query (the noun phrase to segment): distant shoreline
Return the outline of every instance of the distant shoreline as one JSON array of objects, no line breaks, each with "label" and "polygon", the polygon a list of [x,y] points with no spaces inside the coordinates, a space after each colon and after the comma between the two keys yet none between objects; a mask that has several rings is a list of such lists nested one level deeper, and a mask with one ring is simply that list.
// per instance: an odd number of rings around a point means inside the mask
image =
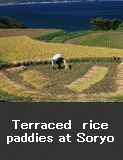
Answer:
[{"label": "distant shoreline", "polygon": [[90,3],[97,2],[101,3],[99,2],[123,2],[123,0],[89,0],[85,1],[77,0],[78,1],[74,0],[71,1],[67,0],[63,1],[59,1],[55,0],[57,1],[52,2],[54,1],[49,1],[35,2],[24,2],[20,3],[16,2],[0,3],[0,7],[3,6],[8,6],[23,5],[29,5],[44,4],[55,4],[70,3],[88,3],[89,2]]},{"label": "distant shoreline", "polygon": [[38,4],[51,4],[55,3],[53,4],[57,3],[61,3],[59,4],[64,3],[78,3],[79,2],[79,3],[83,1],[79,1],[80,0],[76,1],[65,1],[57,2],[59,1],[51,2],[46,1],[38,2],[32,2],[18,3],[19,2],[15,3],[17,2],[12,3],[14,2],[6,3],[0,3],[0,6],[8,6],[21,5],[31,5],[35,4],[33,5]]},{"label": "distant shoreline", "polygon": [[111,2],[107,1],[79,2],[75,2],[75,0],[73,2],[74,3],[55,3],[35,4],[16,5],[6,6],[0,6],[0,16],[10,17],[18,20],[23,23],[23,24],[29,28],[45,28],[50,29],[48,28],[62,29],[66,31],[67,32],[74,32],[84,30],[90,30],[90,19],[96,17],[100,17],[112,19],[114,18],[119,19],[123,19],[123,1],[115,1]]}]

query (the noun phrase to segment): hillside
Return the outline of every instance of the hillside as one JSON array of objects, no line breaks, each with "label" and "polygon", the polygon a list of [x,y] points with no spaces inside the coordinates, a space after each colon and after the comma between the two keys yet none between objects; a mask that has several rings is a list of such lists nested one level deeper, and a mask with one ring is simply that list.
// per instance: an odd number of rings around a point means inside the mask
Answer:
[{"label": "hillside", "polygon": [[116,48],[123,49],[123,44],[122,46],[123,38],[123,32],[119,31],[106,31],[108,32],[102,31],[103,32],[99,31],[97,32],[93,32],[89,34],[83,36],[79,36],[75,38],[72,39],[72,38],[67,41],[66,42],[66,43],[71,44],[83,45],[90,46],[106,47],[109,48]]},{"label": "hillside", "polygon": [[42,36],[36,37],[35,39],[42,41],[54,43],[62,43],[71,44],[87,46],[101,47],[112,48],[123,49],[123,44],[122,46],[123,38],[123,26],[121,25],[117,31],[84,31],[70,33],[64,32],[57,32],[61,34],[58,34],[52,33],[52,35],[50,34]]}]

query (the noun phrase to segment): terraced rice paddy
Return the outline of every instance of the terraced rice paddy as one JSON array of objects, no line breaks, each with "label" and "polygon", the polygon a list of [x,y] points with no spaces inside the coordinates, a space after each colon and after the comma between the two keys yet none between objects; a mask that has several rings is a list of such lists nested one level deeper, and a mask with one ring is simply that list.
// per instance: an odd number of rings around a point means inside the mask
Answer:
[{"label": "terraced rice paddy", "polygon": [[1,76],[0,81],[0,90],[4,92],[8,92],[6,93],[11,94],[13,95],[26,97],[30,96],[34,96],[35,94],[35,92],[31,90],[29,90],[23,86],[19,84],[14,81],[13,81],[4,74],[6,73],[0,72],[0,78]]},{"label": "terraced rice paddy", "polygon": [[72,58],[91,57],[110,57],[114,56],[114,55],[123,57],[123,51],[120,49],[113,49],[96,47],[78,46],[74,45],[62,44],[58,44],[43,42],[34,40],[26,36],[21,36],[17,37],[8,37],[0,38],[0,49],[1,61],[9,63],[14,62],[29,60],[45,60],[49,59],[56,53],[60,53],[66,58]]},{"label": "terraced rice paddy", "polygon": [[[115,56],[123,57],[122,42],[122,33],[118,32],[110,32],[109,36],[108,32],[102,32],[100,33],[91,33],[79,36],[74,39],[69,40],[75,44],[67,44],[49,43],[35,40],[27,36],[16,36],[4,37],[0,38],[0,65],[4,64],[8,64],[29,61],[31,65],[26,67],[26,69],[18,73],[8,73],[4,67],[0,70],[0,101],[17,101],[15,100],[24,101],[88,101],[123,101],[123,71],[122,62],[119,66],[118,63],[114,61],[112,57]],[[39,62],[43,60],[50,60],[55,53],[59,53],[63,55],[66,59],[72,59],[74,60],[69,62],[73,69],[65,71],[64,69],[60,69],[53,70],[50,64],[43,64],[37,65],[31,62]],[[111,46],[113,48],[107,48]],[[74,45],[79,44],[81,45]]]},{"label": "terraced rice paddy", "polygon": [[[100,62],[96,61],[88,62],[90,61],[84,62],[73,62],[69,63],[72,65],[72,70],[69,70],[65,71],[64,69],[58,70],[60,69],[53,70],[50,65],[41,65],[29,66],[26,70],[22,71],[19,73],[15,73],[15,78],[12,77],[14,76],[10,73],[6,73],[6,70],[4,69],[0,71],[0,77],[2,77],[0,80],[0,93],[1,95],[0,100],[6,100],[3,98],[9,97],[9,101],[13,101],[12,96],[15,96],[14,101],[15,101],[21,97],[20,101],[73,101],[71,100],[78,101],[110,101],[111,96],[116,98],[116,95],[120,95],[122,98],[122,88],[118,89],[118,83],[116,75],[117,75],[117,72],[121,75],[121,67],[119,72],[118,72],[117,67],[117,63],[112,61],[108,60],[108,62]],[[88,93],[90,92],[93,87],[93,93]],[[20,81],[16,78],[19,77]],[[28,87],[24,84],[28,84]],[[121,78],[123,78],[122,75]]]},{"label": "terraced rice paddy", "polygon": [[22,79],[28,83],[33,87],[36,89],[42,90],[43,88],[50,85],[50,80],[44,76],[44,75],[39,72],[35,70],[28,70],[26,71],[25,71],[19,74]]},{"label": "terraced rice paddy", "polygon": [[100,81],[104,78],[108,71],[108,68],[105,67],[93,66],[83,77],[78,79],[70,84],[71,85],[66,85],[67,88],[68,86],[68,88],[77,92],[81,92],[86,89],[87,89],[92,85]]}]

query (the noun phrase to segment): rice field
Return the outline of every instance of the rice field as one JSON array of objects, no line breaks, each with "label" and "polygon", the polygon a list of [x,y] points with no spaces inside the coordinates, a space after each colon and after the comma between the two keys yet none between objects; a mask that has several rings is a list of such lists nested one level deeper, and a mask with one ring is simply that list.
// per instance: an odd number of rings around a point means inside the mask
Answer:
[{"label": "rice field", "polygon": [[123,39],[123,32],[117,31],[111,31],[113,32],[109,31],[106,32],[104,31],[100,32],[93,32],[84,36],[79,36],[75,38],[69,40],[65,43],[72,44],[80,45],[100,47],[113,48],[123,49],[123,43],[122,45]]},{"label": "rice field", "polygon": [[11,94],[13,95],[27,97],[31,97],[35,95],[35,92],[31,90],[29,90],[23,86],[10,79],[11,78],[7,77],[5,73],[1,72],[0,73],[0,77],[3,77],[1,78],[0,79],[0,90],[4,92],[8,92],[6,93]]},{"label": "rice field", "polygon": [[[5,68],[0,71],[0,76],[2,77],[0,80],[0,101],[29,101],[33,102],[38,101],[91,101],[100,102],[100,101],[104,102],[109,101],[107,102],[114,101],[123,101],[123,91],[121,87],[121,89],[117,88],[117,63],[108,58],[104,62],[100,57],[100,61],[95,60],[90,58],[90,60],[82,62],[69,62],[73,69],[65,71],[64,69],[59,69],[53,70],[50,64],[29,66],[24,70],[19,73],[14,73],[6,72]],[[119,73],[121,72],[121,67]]]},{"label": "rice field", "polygon": [[108,68],[106,67],[93,66],[89,71],[88,73],[83,76],[83,77],[78,79],[70,84],[71,85],[66,85],[67,88],[68,86],[68,88],[77,92],[82,92],[82,91],[87,89],[96,83],[102,80],[108,72]]},{"label": "rice field", "polygon": [[33,60],[50,60],[52,56],[56,53],[60,53],[66,58],[73,58],[92,57],[107,57],[118,56],[123,57],[123,51],[120,49],[113,49],[97,47],[81,46],[77,45],[79,46],[68,44],[58,44],[43,42],[35,40],[32,39],[26,36],[20,36],[16,37],[6,37],[0,38],[0,61],[10,63],[14,63],[19,61],[23,61],[28,60],[26,61]]},{"label": "rice field", "polygon": [[25,81],[33,87],[33,88],[41,90],[45,87],[50,85],[50,80],[42,74],[39,72],[35,70],[27,70],[23,72],[18,75],[22,78],[21,79]]},{"label": "rice field", "polygon": [[[123,80],[123,66],[118,63],[113,60],[112,56],[116,56],[123,57],[122,43],[123,39],[119,31],[119,35],[112,32],[112,36],[107,34],[109,32],[104,32],[100,33],[92,33],[71,39],[66,43],[72,43],[74,44],[51,43],[35,40],[31,38],[34,35],[29,36],[17,35],[19,36],[0,37],[0,63],[14,63],[26,61],[41,61],[50,60],[54,54],[59,53],[63,55],[68,60],[73,58],[73,60],[67,62],[72,66],[72,70],[59,69],[53,70],[50,64],[44,64],[36,65],[35,63],[32,65],[26,66],[26,68],[20,72],[12,73],[7,72],[6,68],[2,68],[0,71],[0,89],[0,101],[29,101],[33,102],[38,101],[83,101],[88,102],[93,101],[98,102],[123,101],[123,86],[121,83]],[[113,48],[109,48],[110,45]]]}]

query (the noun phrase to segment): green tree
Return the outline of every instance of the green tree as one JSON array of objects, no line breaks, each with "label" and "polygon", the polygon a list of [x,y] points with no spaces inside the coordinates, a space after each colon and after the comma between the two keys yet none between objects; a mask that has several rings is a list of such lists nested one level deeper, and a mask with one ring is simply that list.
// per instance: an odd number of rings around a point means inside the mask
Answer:
[{"label": "green tree", "polygon": [[111,22],[111,29],[115,30],[119,27],[122,22],[121,20],[116,19],[112,19]]},{"label": "green tree", "polygon": [[15,19],[8,17],[0,17],[0,28],[26,28],[21,22]]},{"label": "green tree", "polygon": [[98,18],[92,18],[90,22],[90,23],[94,28],[94,30],[108,30],[113,29],[111,30],[116,30],[122,22],[122,20],[116,19],[111,19],[111,20],[100,17],[96,17]]}]

